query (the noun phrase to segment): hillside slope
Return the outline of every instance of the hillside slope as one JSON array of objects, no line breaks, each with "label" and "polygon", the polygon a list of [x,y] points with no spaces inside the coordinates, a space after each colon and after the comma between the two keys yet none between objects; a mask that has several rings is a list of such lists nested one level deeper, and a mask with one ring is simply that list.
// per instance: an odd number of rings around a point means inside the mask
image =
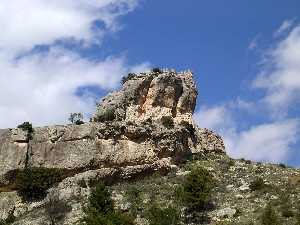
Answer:
[{"label": "hillside slope", "polygon": [[[132,217],[136,224],[160,225],[152,222],[149,209],[155,209],[156,217],[168,218],[168,214],[178,220],[165,222],[161,219],[160,224],[224,224],[261,224],[261,217],[267,204],[272,204],[272,210],[278,214],[277,220],[282,224],[296,224],[299,206],[300,170],[274,165],[253,163],[245,160],[232,160],[226,154],[222,138],[208,129],[200,128],[193,122],[192,117],[196,105],[197,92],[192,73],[155,70],[149,73],[129,74],[123,81],[123,87],[120,91],[109,94],[98,103],[96,112],[89,123],[33,128],[26,126],[15,129],[0,130],[0,218],[4,224],[25,225],[51,225],[56,224],[71,225],[80,224],[86,212],[86,208],[96,185],[100,182],[107,184],[112,194],[116,209]],[[190,209],[190,203],[183,200],[182,189],[196,169],[210,175],[205,178],[211,182],[203,207]]]}]

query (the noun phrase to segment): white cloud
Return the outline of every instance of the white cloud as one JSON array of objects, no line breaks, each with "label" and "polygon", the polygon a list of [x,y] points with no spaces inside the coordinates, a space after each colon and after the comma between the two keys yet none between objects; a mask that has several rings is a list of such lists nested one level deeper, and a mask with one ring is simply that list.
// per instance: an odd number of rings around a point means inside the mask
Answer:
[{"label": "white cloud", "polygon": [[[292,22],[285,21],[282,25],[280,29],[276,31],[277,35],[282,34],[290,29],[292,29],[273,49],[268,50],[264,57],[264,65],[262,71],[255,79],[253,83],[253,87],[262,89],[265,94],[262,98],[250,102],[240,98],[222,105],[209,108],[204,106],[196,115],[196,120],[201,127],[211,128],[223,136],[228,154],[235,158],[240,158],[242,157],[258,161],[278,162],[287,160],[291,156],[293,147],[299,140],[298,136],[299,132],[300,124],[298,119],[290,119],[288,113],[290,108],[298,105],[300,98],[300,26],[292,27]],[[267,123],[259,123],[242,129],[241,123],[244,121],[237,119],[236,115],[245,117],[244,111],[251,114],[255,122],[257,119],[256,113],[262,113],[271,121]],[[256,48],[255,39],[251,46]]]},{"label": "white cloud", "polygon": [[290,156],[293,146],[297,141],[297,137],[300,125],[298,120],[287,119],[280,122],[273,122],[256,125],[244,130],[239,130],[238,123],[234,117],[234,109],[229,105],[223,105],[210,108],[206,107],[195,114],[195,121],[202,127],[209,128],[219,133],[223,137],[225,144],[227,153],[234,158],[245,158],[257,161],[280,162],[285,160]]},{"label": "white cloud", "polygon": [[231,103],[232,106],[231,107],[237,108],[237,109],[245,111],[249,113],[252,113],[257,112],[257,106],[255,102],[248,101],[243,99],[239,97],[236,100]]},{"label": "white cloud", "polygon": [[274,115],[285,115],[291,105],[300,100],[299,95],[300,97],[300,26],[297,26],[289,33],[287,37],[278,44],[275,49],[273,49],[268,53],[269,57],[265,63],[265,68],[254,82],[254,87],[259,88],[266,90],[266,95],[263,100],[271,109]]},{"label": "white cloud", "polygon": [[[101,37],[109,30],[116,28],[116,21],[117,17],[133,9],[137,5],[137,0],[93,0],[89,1],[83,0],[54,0],[50,1],[44,0],[2,0],[0,4],[0,25],[1,29],[0,44],[0,49],[10,54],[14,54],[29,50],[37,45],[48,45],[52,44],[58,40],[71,39],[75,41],[82,41],[86,43],[97,42],[101,41]],[[97,21],[104,23],[104,28],[95,30],[92,25]]]},{"label": "white cloud", "polygon": [[221,105],[219,106],[211,107],[211,108],[204,106],[201,107],[200,111],[196,112],[194,115],[194,120],[202,127],[209,128],[220,132],[224,129],[228,129],[232,126],[233,122],[231,113],[225,105]]},{"label": "white cloud", "polygon": [[277,37],[281,35],[290,29],[293,25],[295,21],[294,22],[294,18],[293,20],[284,20],[281,25],[274,33],[274,37]]},{"label": "white cloud", "polygon": [[[79,96],[75,93],[81,88],[87,86],[92,86],[104,89],[111,89],[116,87],[119,83],[121,76],[132,70],[142,70],[149,67],[146,63],[131,66],[127,64],[125,57],[108,57],[102,61],[92,60],[81,57],[80,52],[75,49],[69,50],[57,45],[58,41],[77,43],[79,48],[86,47],[92,44],[100,44],[105,34],[116,31],[120,28],[118,21],[119,16],[127,13],[135,8],[138,0],[55,0],[50,1],[44,0],[3,0],[0,4],[0,24],[1,28],[0,45],[0,128],[13,127],[24,121],[31,121],[36,125],[41,125],[57,123],[65,123],[70,112],[83,112],[87,114],[94,111],[95,96],[87,90]],[[31,52],[34,48],[41,45],[47,46],[50,50]],[[104,25],[99,28],[94,27],[96,22]]]},{"label": "white cloud", "polygon": [[293,145],[297,142],[297,137],[299,124],[297,120],[285,120],[281,122],[277,122],[262,124],[254,126],[247,130],[235,133],[225,134],[225,141],[228,149],[228,153],[232,156],[236,158],[242,158],[242,157],[256,161],[280,162],[287,160],[291,153]]},{"label": "white cloud", "polygon": [[[107,58],[105,61],[97,62],[90,61],[82,58],[76,54],[62,49],[52,49],[49,53],[45,54],[41,53],[23,58],[15,62],[0,60],[0,69],[1,73],[0,78],[1,87],[0,92],[0,113],[2,119],[0,121],[0,127],[11,127],[23,121],[31,121],[36,125],[59,123],[65,123],[70,112],[79,112],[90,113],[95,111],[95,97],[88,92],[83,96],[79,96],[75,94],[78,88],[86,86],[93,86],[104,89],[113,89],[118,85],[122,74],[126,74],[130,70],[135,68],[127,66],[124,58]],[[139,65],[140,69],[146,69],[147,65]]]}]

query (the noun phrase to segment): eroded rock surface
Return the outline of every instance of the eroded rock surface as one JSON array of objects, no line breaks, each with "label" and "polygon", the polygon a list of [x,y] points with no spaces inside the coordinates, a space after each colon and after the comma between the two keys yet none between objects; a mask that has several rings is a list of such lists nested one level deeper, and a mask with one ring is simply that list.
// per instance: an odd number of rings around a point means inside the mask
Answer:
[{"label": "eroded rock surface", "polygon": [[[115,179],[128,179],[138,176],[150,174],[155,171],[169,171],[193,153],[200,156],[208,152],[215,152],[219,154],[225,154],[224,144],[220,137],[207,129],[200,129],[192,122],[192,115],[195,108],[197,93],[191,72],[177,73],[169,71],[144,73],[129,76],[124,83],[122,90],[113,93],[104,98],[97,106],[97,110],[90,122],[80,125],[66,125],[35,128],[31,138],[21,129],[14,129],[0,130],[0,176],[2,185],[9,185],[10,181],[7,175],[10,171],[32,167],[61,168],[73,171],[75,175],[64,180],[54,188],[61,199],[72,202],[72,208],[62,224],[74,224],[80,217],[82,213],[82,205],[79,200],[86,199],[88,186],[82,187],[82,181],[103,179],[109,177]],[[14,224],[47,224],[43,206],[47,203],[47,197],[44,201],[37,203],[26,203],[19,199],[15,192],[0,194],[0,218],[6,218],[11,212],[20,219]],[[40,217],[36,215],[44,215]]]},{"label": "eroded rock surface", "polygon": [[166,71],[161,73],[143,73],[130,76],[124,84],[123,89],[118,92],[113,93],[105,97],[98,105],[97,111],[93,118],[94,121],[98,121],[104,111],[111,110],[116,111],[116,117],[128,121],[145,121],[149,119],[156,121],[160,120],[164,116],[171,116],[178,123],[185,121],[192,123],[192,115],[196,106],[197,90],[193,78],[192,72],[178,73]]}]

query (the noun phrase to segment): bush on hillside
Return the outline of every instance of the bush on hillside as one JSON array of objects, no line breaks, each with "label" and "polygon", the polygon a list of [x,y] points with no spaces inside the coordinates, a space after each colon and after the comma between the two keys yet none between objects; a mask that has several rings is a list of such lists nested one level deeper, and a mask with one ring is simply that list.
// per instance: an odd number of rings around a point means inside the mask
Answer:
[{"label": "bush on hillside", "polygon": [[280,163],[278,166],[282,168],[287,168],[287,167],[284,163]]},{"label": "bush on hillside", "polygon": [[32,134],[33,136],[34,130],[32,124],[29,122],[26,122],[22,123],[23,124],[17,126],[17,128],[21,129],[25,132],[27,133],[27,138],[28,140],[32,139]]},{"label": "bush on hillside", "polygon": [[46,195],[46,191],[53,185],[59,182],[63,179],[63,171],[60,169],[45,168],[39,167],[41,168],[27,168],[21,171],[18,171],[16,177],[16,187],[18,191],[18,193],[22,196],[24,200],[29,201],[38,200],[43,199]]},{"label": "bush on hillside", "polygon": [[135,217],[136,217],[140,210],[142,206],[143,201],[141,196],[142,192],[141,189],[136,186],[131,186],[126,190],[126,194],[125,195],[126,199],[130,204],[130,213]]},{"label": "bush on hillside", "polygon": [[279,200],[280,202],[280,206],[279,208],[282,216],[287,218],[295,216],[294,215],[294,211],[293,213],[291,201],[288,193],[284,192],[286,193],[282,193]]},{"label": "bush on hillside", "polygon": [[271,205],[269,204],[268,204],[263,211],[262,215],[261,216],[261,225],[279,225],[282,223],[280,223],[277,215],[275,211]]},{"label": "bush on hillside", "polygon": [[158,68],[153,68],[152,71],[154,73],[162,73],[162,70],[161,69],[157,67]]},{"label": "bush on hillside", "polygon": [[108,189],[104,184],[98,184],[92,192],[89,198],[89,208],[95,210],[104,214],[111,213],[114,209],[114,204],[112,199],[111,198],[111,194]]},{"label": "bush on hillside", "polygon": [[87,207],[84,211],[85,211],[85,215],[82,220],[83,224],[88,225],[133,225],[133,218],[114,209],[114,203],[111,197],[111,194],[106,186],[102,184],[98,184],[91,194],[89,198],[89,203]]},{"label": "bush on hillside", "polygon": [[180,125],[185,127],[189,132],[191,135],[194,135],[196,131],[194,126],[188,122],[186,121],[182,121],[181,120]]},{"label": "bush on hillside", "polygon": [[15,217],[12,213],[8,215],[8,217],[4,220],[0,220],[0,225],[8,225],[13,224],[15,220]]},{"label": "bush on hillside", "polygon": [[31,123],[29,122],[25,122],[23,123],[16,128],[18,128],[22,129],[24,131],[31,133],[33,133],[34,130]]},{"label": "bush on hillside", "polygon": [[182,186],[180,195],[182,199],[188,208],[192,210],[203,210],[207,209],[208,206],[211,199],[211,193],[213,186],[214,188],[214,183],[212,179],[212,177],[206,169],[199,167],[197,167],[192,169],[190,173],[187,176]]},{"label": "bush on hillside", "polygon": [[149,225],[179,225],[180,223],[181,216],[180,215],[180,210],[177,209],[177,208],[170,206],[163,208],[160,207],[155,203],[150,206],[146,213],[146,217],[149,222]]},{"label": "bush on hillside", "polygon": [[170,116],[163,116],[161,119],[163,126],[169,129],[175,128],[174,127],[174,121],[172,117]]},{"label": "bush on hillside", "polygon": [[76,125],[80,125],[84,124],[83,119],[83,114],[81,113],[71,113],[69,118],[68,119],[71,123]]},{"label": "bush on hillside", "polygon": [[51,225],[55,225],[57,224],[65,218],[66,214],[72,210],[72,207],[67,204],[67,202],[59,198],[59,197],[58,193],[54,192],[50,192],[48,196],[49,198],[48,202],[45,205],[45,209],[46,215],[47,215]]},{"label": "bush on hillside", "polygon": [[97,115],[97,122],[101,122],[112,121],[116,118],[115,111],[114,109],[107,109],[105,110],[104,110]]},{"label": "bush on hillside", "polygon": [[131,79],[135,76],[137,75],[134,73],[130,73],[126,76],[122,77],[122,81],[121,79],[122,84],[126,83],[127,81]]},{"label": "bush on hillside", "polygon": [[263,190],[261,189],[265,188],[265,184],[263,179],[260,177],[255,178],[250,184],[249,187],[251,191]]}]

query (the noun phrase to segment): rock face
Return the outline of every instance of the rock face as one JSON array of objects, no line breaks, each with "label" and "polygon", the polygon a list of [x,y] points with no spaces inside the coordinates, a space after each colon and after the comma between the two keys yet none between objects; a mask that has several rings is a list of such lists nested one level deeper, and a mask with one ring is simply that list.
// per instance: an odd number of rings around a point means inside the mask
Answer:
[{"label": "rock face", "polygon": [[129,75],[121,91],[112,94],[102,99],[102,102],[98,104],[97,111],[93,118],[93,121],[99,121],[103,113],[108,110],[115,111],[118,119],[134,122],[142,122],[150,119],[158,122],[163,116],[169,116],[173,118],[175,122],[179,124],[180,122],[185,121],[192,124],[192,115],[195,109],[197,94],[197,90],[192,78],[193,77],[192,72],[178,73],[167,71],[160,73],[161,72],[144,73],[136,75]]},{"label": "rock face", "polygon": [[[0,130],[0,176],[2,185],[9,185],[10,181],[7,175],[10,171],[32,167],[61,168],[71,171],[77,175],[65,180],[55,188],[60,197],[69,201],[71,197],[66,192],[72,192],[79,196],[85,196],[79,186],[77,177],[96,179],[101,179],[107,177],[112,177],[120,179],[126,179],[143,174],[148,174],[158,170],[163,171],[169,171],[188,156],[195,154],[201,156],[207,151],[225,155],[224,143],[220,137],[207,129],[200,129],[193,123],[192,116],[195,108],[197,93],[191,72],[177,73],[169,71],[131,74],[126,78],[122,89],[107,96],[98,104],[96,114],[92,117],[91,122],[80,125],[70,125],[35,128],[31,138],[21,129]],[[15,216],[22,217],[22,222],[14,224],[43,224],[47,224],[44,219],[35,220],[31,218],[33,212],[39,208],[39,203],[36,207],[30,203],[14,203],[13,199],[18,199],[17,195],[11,193],[7,195],[3,193],[0,197],[0,218],[7,218],[8,212],[3,205],[9,205],[14,211]],[[79,203],[73,203],[70,222],[67,218],[65,224],[73,224],[80,214]],[[41,201],[40,205],[46,203]]]}]

